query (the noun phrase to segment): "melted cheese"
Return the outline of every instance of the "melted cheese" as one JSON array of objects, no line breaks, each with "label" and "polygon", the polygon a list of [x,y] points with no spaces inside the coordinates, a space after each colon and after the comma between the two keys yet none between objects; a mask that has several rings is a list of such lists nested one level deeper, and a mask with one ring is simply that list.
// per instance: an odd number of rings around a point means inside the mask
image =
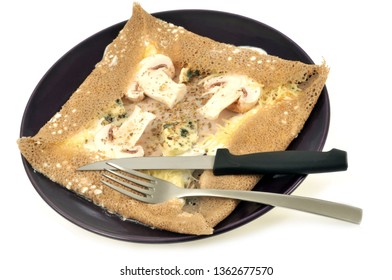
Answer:
[{"label": "melted cheese", "polygon": [[179,122],[165,123],[162,127],[161,135],[162,147],[162,151],[164,156],[172,156],[182,154],[192,149],[193,146],[197,143],[198,137],[198,130],[197,123],[193,121],[187,121],[185,122]]},{"label": "melted cheese", "polygon": [[174,184],[179,187],[184,188],[190,187],[194,182],[194,179],[192,175],[193,171],[194,170],[146,170],[145,173],[170,182]]}]

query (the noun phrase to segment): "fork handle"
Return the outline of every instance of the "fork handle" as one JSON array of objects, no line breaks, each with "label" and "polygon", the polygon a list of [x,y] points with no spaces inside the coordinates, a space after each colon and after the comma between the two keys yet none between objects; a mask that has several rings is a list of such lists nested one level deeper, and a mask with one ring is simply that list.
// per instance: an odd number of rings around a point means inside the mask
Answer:
[{"label": "fork handle", "polygon": [[352,206],[344,204],[323,200],[299,196],[273,193],[266,192],[250,191],[222,190],[206,189],[193,189],[181,197],[203,196],[222,197],[236,199],[264,204],[272,206],[282,207],[301,211],[324,216],[349,222],[353,223],[360,224],[362,217],[362,209]]},{"label": "fork handle", "polygon": [[293,150],[257,153],[242,155],[233,155],[226,149],[218,149],[215,159],[213,171],[214,175],[259,174],[306,174],[339,171],[344,171],[348,169],[347,157],[347,153],[341,150],[333,149],[327,152],[313,151],[301,151]]}]

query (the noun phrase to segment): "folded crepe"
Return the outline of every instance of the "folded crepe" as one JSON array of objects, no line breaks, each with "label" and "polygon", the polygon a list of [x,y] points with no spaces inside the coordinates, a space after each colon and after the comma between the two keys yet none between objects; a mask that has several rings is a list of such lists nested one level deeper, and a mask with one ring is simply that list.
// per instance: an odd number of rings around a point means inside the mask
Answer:
[{"label": "folded crepe", "polygon": [[[183,120],[180,109],[187,98],[210,98],[213,93],[199,92],[206,83],[205,79],[218,79],[209,83],[212,89],[223,84],[217,80],[233,76],[246,78],[260,86],[262,94],[253,107],[228,116],[237,116],[227,121],[215,120],[220,111],[212,117],[207,112],[216,109],[206,106],[208,100],[201,101],[196,114],[203,124],[221,122],[203,139],[204,153],[211,153],[219,147],[225,147],[235,154],[269,151],[285,150],[302,129],[322,90],[328,74],[326,65],[309,65],[299,62],[286,60],[250,49],[225,44],[197,35],[182,28],[155,18],[143,10],[139,4],[134,4],[132,16],[118,35],[106,49],[102,59],[90,74],[58,112],[32,137],[23,137],[18,140],[20,151],[33,168],[59,184],[124,219],[136,220],[148,226],[179,233],[201,235],[212,234],[215,226],[232,212],[238,203],[234,200],[219,198],[175,199],[159,204],[148,204],[137,201],[115,191],[100,183],[102,171],[81,172],[76,170],[80,166],[100,160],[117,157],[118,153],[102,153],[96,142],[98,122],[101,129],[114,122],[123,123],[133,115],[133,121],[140,123],[149,118],[140,134],[147,130],[154,132],[161,124],[165,127]],[[152,104],[163,104],[152,109],[140,104],[156,97],[148,94],[142,98],[138,95],[143,84],[141,70],[145,64],[141,63],[147,57],[162,55],[162,59],[171,58],[175,71],[172,75],[178,95],[168,101],[158,101]],[[197,183],[199,188],[231,188],[241,190],[253,189],[261,176],[215,176],[209,171],[204,171]],[[127,134],[118,129],[124,135],[120,153],[137,153],[141,149],[144,156],[152,155],[162,150],[162,137],[159,133],[152,133],[147,137],[130,139],[136,130]],[[113,141],[113,128],[122,127],[118,125],[106,128],[106,138],[99,138],[101,142]],[[177,115],[177,119],[166,121],[161,116]],[[126,141],[133,141],[128,150],[122,146]],[[156,143],[161,145],[157,148],[147,146]],[[242,89],[242,93],[248,96],[249,90]],[[145,69],[160,69],[161,65]],[[185,72],[187,77],[181,81],[181,77]],[[205,143],[213,143],[213,149]],[[169,68],[165,65],[166,75]],[[158,140],[150,141],[154,136]]]}]

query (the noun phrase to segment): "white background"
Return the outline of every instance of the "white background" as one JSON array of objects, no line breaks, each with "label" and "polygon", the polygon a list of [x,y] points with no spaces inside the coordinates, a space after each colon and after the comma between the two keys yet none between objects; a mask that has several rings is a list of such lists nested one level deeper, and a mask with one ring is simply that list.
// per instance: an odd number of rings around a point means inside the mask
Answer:
[{"label": "white background", "polygon": [[[70,0],[64,1],[21,0],[17,1],[2,1],[0,5],[1,55],[0,65],[2,130],[1,145],[1,249],[0,279],[46,279],[50,277],[57,279],[133,279],[120,274],[122,267],[171,267],[211,269],[215,266],[272,266],[275,274],[264,279],[387,279],[391,277],[390,264],[391,240],[391,183],[389,179],[391,155],[390,147],[391,139],[387,134],[391,128],[391,51],[390,28],[392,23],[387,1],[258,1],[252,0],[230,1],[139,1],[148,12],[182,9],[208,9],[225,11],[249,17],[272,26],[287,35],[302,47],[317,64],[325,58],[331,70],[327,84],[331,105],[331,125],[325,149],[338,148],[348,151],[349,167],[347,172],[309,176],[294,193],[356,205],[364,209],[363,223],[356,225],[283,209],[274,209],[262,217],[240,228],[218,236],[193,242],[155,245],[130,243],[111,239],[89,232],[67,221],[48,206],[37,193],[26,176],[16,144],[24,108],[34,88],[46,71],[69,49],[92,34],[131,17],[132,0]],[[256,279],[261,277],[239,276],[235,279]],[[221,279],[211,275],[197,279]],[[153,279],[147,276],[134,279]]]}]

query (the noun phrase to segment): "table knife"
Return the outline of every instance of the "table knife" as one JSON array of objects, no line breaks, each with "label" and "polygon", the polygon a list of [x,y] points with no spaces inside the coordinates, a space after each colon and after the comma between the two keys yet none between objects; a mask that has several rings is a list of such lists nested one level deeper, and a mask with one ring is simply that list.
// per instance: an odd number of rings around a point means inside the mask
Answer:
[{"label": "table knife", "polygon": [[215,156],[206,155],[196,156],[168,156],[146,157],[134,157],[113,159],[91,163],[80,167],[77,171],[86,171],[110,169],[107,161],[127,168],[139,170],[183,169],[194,170],[206,170],[211,169],[215,175],[262,174],[304,174],[321,173],[347,170],[348,166],[347,159],[347,153],[341,150],[333,149],[327,152],[317,151],[305,151],[293,150],[253,153],[254,154],[235,155],[231,154],[228,149],[218,149]]}]

